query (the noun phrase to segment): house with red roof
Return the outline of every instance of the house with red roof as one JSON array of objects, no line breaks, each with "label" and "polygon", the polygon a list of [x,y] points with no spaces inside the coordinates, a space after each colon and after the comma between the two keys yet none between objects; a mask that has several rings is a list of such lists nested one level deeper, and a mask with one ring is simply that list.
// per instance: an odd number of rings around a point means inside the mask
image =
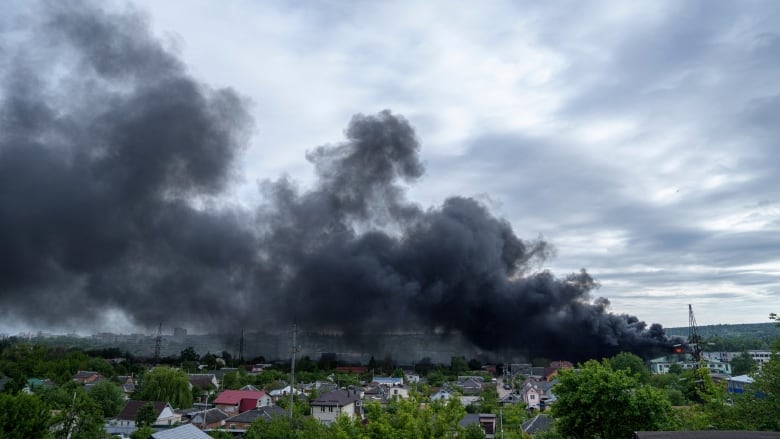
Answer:
[{"label": "house with red roof", "polygon": [[215,406],[226,413],[231,414],[243,413],[243,412],[257,408],[267,406],[272,404],[271,397],[263,391],[239,390],[225,390],[217,396],[214,402]]}]

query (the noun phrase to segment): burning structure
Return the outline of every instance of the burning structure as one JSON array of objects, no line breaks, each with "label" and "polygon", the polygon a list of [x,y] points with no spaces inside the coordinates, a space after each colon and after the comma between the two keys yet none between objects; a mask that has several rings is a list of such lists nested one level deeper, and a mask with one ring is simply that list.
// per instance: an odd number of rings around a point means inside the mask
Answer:
[{"label": "burning structure", "polygon": [[251,210],[231,206],[220,197],[233,176],[235,163],[253,125],[242,98],[230,89],[214,89],[192,78],[183,64],[151,35],[143,18],[131,11],[115,12],[85,1],[40,5],[30,4],[21,25],[5,27],[0,49],[7,62],[0,69],[0,307],[4,316],[12,315],[42,325],[92,323],[96,316],[118,312],[145,328],[166,320],[223,331],[227,328],[282,325],[295,321],[302,329],[338,332],[353,344],[368,343],[360,334],[414,329],[440,333],[457,333],[482,350],[514,349],[544,356],[577,360],[629,351],[645,356],[671,346],[659,324],[648,326],[635,316],[610,314],[607,299],[591,297],[598,284],[585,270],[560,278],[539,268],[551,250],[544,240],[521,240],[507,220],[496,217],[476,199],[454,195],[439,206],[423,207],[406,200],[404,188],[424,175],[419,141],[407,120],[389,111],[352,117],[342,142],[313,149],[307,156],[318,176],[313,188],[303,189],[286,177],[261,184],[265,202]]}]

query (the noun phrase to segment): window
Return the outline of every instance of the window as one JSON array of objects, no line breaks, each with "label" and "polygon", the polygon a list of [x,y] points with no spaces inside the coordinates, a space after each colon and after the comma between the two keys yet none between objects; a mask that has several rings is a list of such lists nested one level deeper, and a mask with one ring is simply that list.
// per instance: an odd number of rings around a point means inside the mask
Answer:
[{"label": "window", "polygon": [[534,397],[536,396],[532,394],[530,395],[529,396],[529,400],[533,400],[537,399]]},{"label": "window", "polygon": [[333,406],[329,406],[329,412],[333,412]]},{"label": "window", "polygon": [[325,412],[325,407],[323,406],[321,406],[321,412]]}]

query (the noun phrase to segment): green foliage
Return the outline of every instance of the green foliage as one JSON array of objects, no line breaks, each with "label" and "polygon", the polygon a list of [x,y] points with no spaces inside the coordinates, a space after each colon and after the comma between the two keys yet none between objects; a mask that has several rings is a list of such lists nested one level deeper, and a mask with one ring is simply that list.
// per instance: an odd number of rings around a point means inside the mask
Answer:
[{"label": "green foliage", "polygon": [[733,358],[730,362],[732,370],[732,375],[739,375],[750,374],[756,371],[757,367],[755,362],[749,354],[745,351],[738,356]]},{"label": "green foliage", "polygon": [[602,363],[592,360],[581,366],[580,370],[564,370],[558,373],[558,381],[554,391],[558,400],[552,407],[552,412],[556,420],[556,429],[565,436],[615,438],[630,437],[633,431],[642,430],[657,430],[663,427],[668,427],[673,420],[671,416],[672,408],[664,392],[649,386],[640,385],[637,378],[622,370],[614,371],[610,368],[608,359]]},{"label": "green foliage", "polygon": [[230,433],[225,431],[215,430],[216,431],[212,431],[208,432],[209,436],[216,439],[232,439],[235,437]]},{"label": "green foliage", "polygon": [[124,393],[119,386],[109,381],[102,381],[90,387],[87,391],[87,395],[95,401],[101,409],[102,415],[107,418],[116,416],[121,410],[125,403]]},{"label": "green foliage", "polygon": [[780,357],[775,353],[768,362],[766,362],[755,376],[755,380],[751,389],[735,399],[735,410],[737,419],[746,429],[780,431]]},{"label": "green foliage", "polygon": [[102,438],[107,436],[103,428],[104,420],[102,410],[98,404],[79,389],[75,394],[72,403],[55,418],[54,438],[59,439],[93,439]]},{"label": "green foliage", "polygon": [[135,421],[137,426],[141,428],[154,425],[157,419],[157,414],[153,404],[149,402],[140,407],[137,413]]},{"label": "green foliage", "polygon": [[166,367],[158,367],[143,375],[140,382],[140,389],[133,398],[140,400],[169,402],[174,408],[184,408],[192,406],[193,399],[192,394],[189,388],[189,380],[186,373]]},{"label": "green foliage", "polygon": [[0,437],[7,438],[45,438],[50,437],[48,429],[51,421],[48,408],[41,399],[34,395],[19,394],[14,396],[0,393]]},{"label": "green foliage", "polygon": [[466,427],[463,436],[466,439],[485,439],[485,433],[478,424],[471,424]]},{"label": "green foliage", "polygon": [[699,368],[686,370],[681,374],[680,381],[682,384],[682,390],[688,400],[699,403],[707,403],[722,396],[719,392],[719,388],[714,384],[711,378],[709,369],[705,367],[697,367]]},{"label": "green foliage", "polygon": [[140,428],[131,434],[131,439],[148,439],[154,432],[154,431],[151,427],[148,426]]},{"label": "green foliage", "polygon": [[681,375],[683,372],[683,370],[679,363],[674,363],[670,365],[668,372],[668,374],[675,375]]},{"label": "green foliage", "polygon": [[645,384],[649,383],[651,375],[650,371],[641,358],[633,353],[622,352],[609,359],[609,364],[613,371],[624,370],[636,377],[640,383]]},{"label": "green foliage", "polygon": [[197,353],[192,346],[189,346],[180,352],[180,360],[183,362],[197,362],[200,357]]},{"label": "green foliage", "polygon": [[468,373],[470,369],[464,357],[460,356],[451,357],[450,369],[454,375],[464,375]]}]

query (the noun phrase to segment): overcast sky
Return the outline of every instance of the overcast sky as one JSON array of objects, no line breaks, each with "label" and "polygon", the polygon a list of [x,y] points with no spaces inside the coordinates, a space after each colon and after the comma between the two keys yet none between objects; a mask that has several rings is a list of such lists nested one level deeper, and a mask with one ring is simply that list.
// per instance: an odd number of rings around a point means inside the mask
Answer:
[{"label": "overcast sky", "polygon": [[249,100],[255,127],[241,159],[241,176],[231,195],[250,206],[259,199],[258,182],[287,175],[307,186],[314,173],[304,154],[316,146],[340,142],[351,115],[388,109],[407,118],[419,136],[426,173],[409,191],[409,198],[424,207],[437,206],[450,195],[474,196],[511,222],[517,235],[530,240],[541,236],[555,246],[557,253],[542,266],[561,276],[585,268],[602,286],[595,294],[610,298],[613,312],[634,314],[646,321],[679,327],[687,324],[687,304],[693,304],[699,324],[766,322],[769,311],[780,312],[780,159],[778,152],[780,101],[780,3],[773,1],[635,1],[553,2],[487,1],[474,4],[451,2],[248,1],[138,0],[130,5],[145,15],[153,32],[184,61],[192,76],[215,87],[230,87]]},{"label": "overcast sky", "polygon": [[155,32],[176,48],[195,76],[215,85],[229,86],[251,99],[256,131],[245,156],[242,196],[254,197],[254,181],[286,174],[305,182],[312,172],[303,155],[314,146],[339,141],[350,115],[389,109],[406,117],[418,131],[427,173],[409,195],[423,206],[436,205],[449,195],[459,194],[479,197],[511,222],[519,236],[531,239],[541,235],[555,246],[558,254],[544,265],[560,276],[585,267],[602,285],[597,293],[611,299],[613,311],[632,313],[647,321],[674,326],[687,325],[687,304],[693,304],[699,324],[765,322],[769,311],[780,309],[780,162],[778,155],[780,72],[780,4],[771,1],[525,2],[480,2],[479,6],[444,2],[405,2],[139,1]]}]

